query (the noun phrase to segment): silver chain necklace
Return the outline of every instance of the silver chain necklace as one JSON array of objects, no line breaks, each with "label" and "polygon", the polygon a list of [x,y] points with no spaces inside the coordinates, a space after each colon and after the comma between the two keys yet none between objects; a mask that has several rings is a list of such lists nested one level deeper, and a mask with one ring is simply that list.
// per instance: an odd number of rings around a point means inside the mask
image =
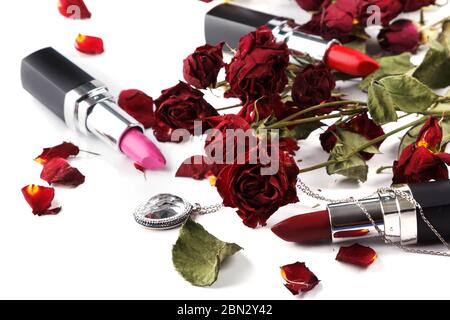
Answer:
[{"label": "silver chain necklace", "polygon": [[352,197],[345,199],[339,199],[339,200],[327,198],[311,190],[302,180],[298,179],[297,187],[306,195],[317,200],[324,201],[330,203],[342,203],[344,202],[353,203],[359,207],[373,226],[383,240],[389,245],[394,246],[408,253],[431,255],[438,256],[450,257],[450,253],[446,252],[420,249],[414,249],[394,242],[386,237],[385,232],[381,230],[365,206],[363,205],[362,200],[368,199],[379,193],[392,193],[401,198],[409,202],[417,208],[422,219],[430,229],[447,249],[450,250],[450,246],[436,229],[425,216],[422,206],[410,195],[400,190],[389,187],[380,188],[372,194],[359,200]]}]

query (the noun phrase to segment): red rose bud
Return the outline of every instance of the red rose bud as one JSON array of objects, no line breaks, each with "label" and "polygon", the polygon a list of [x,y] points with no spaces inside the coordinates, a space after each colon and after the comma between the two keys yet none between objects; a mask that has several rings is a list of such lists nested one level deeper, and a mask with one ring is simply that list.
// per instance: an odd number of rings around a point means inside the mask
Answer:
[{"label": "red rose bud", "polygon": [[277,117],[282,115],[285,109],[285,105],[282,100],[281,96],[279,94],[275,94],[270,96],[266,96],[258,99],[255,101],[252,100],[245,103],[242,108],[238,114],[240,116],[250,123],[256,121],[265,119],[273,115],[277,116]]},{"label": "red rose bud", "polygon": [[50,215],[56,215],[61,211],[61,207],[52,209],[50,209],[53,200],[55,195],[55,191],[53,188],[49,188],[35,185],[29,185],[21,189],[22,193],[25,199],[32,209],[34,214],[39,216]]},{"label": "red rose bud", "polygon": [[[362,10],[362,22],[365,26],[370,23],[375,23],[379,19],[382,25],[386,26],[402,12],[403,6],[401,0],[365,0]],[[370,9],[372,6],[376,6],[380,11],[380,15],[377,16],[377,13]]]},{"label": "red rose bud", "polygon": [[155,121],[154,116],[154,102],[152,98],[141,91],[134,89],[126,90],[121,92],[119,96],[118,103],[120,107],[130,115],[141,123],[147,129],[151,128],[154,124]]},{"label": "red rose bud", "polygon": [[285,286],[292,294],[297,295],[306,292],[310,291],[316,287],[321,281],[308,269],[304,263],[297,262],[293,264],[284,266],[280,268],[282,277],[286,282]]},{"label": "red rose bud", "polygon": [[389,26],[381,30],[378,36],[378,40],[381,48],[385,50],[395,54],[399,54],[405,52],[409,52],[416,53],[421,43],[422,36],[420,31],[418,27],[410,20],[402,19],[394,22]]},{"label": "red rose bud", "polygon": [[322,4],[325,0],[296,0],[297,4],[303,9],[307,11],[315,11],[319,10]]},{"label": "red rose bud", "polygon": [[[359,134],[369,140],[372,140],[381,136],[385,134],[381,126],[377,125],[373,120],[369,119],[368,115],[365,113],[355,117],[348,121],[339,124],[339,128],[355,133]],[[322,134],[320,136],[321,145],[326,152],[331,152],[335,146],[337,142],[336,131],[336,125],[332,125]],[[365,160],[369,160],[375,155],[368,153],[364,152],[360,152],[360,154]],[[382,142],[375,144],[377,148],[381,146]]]},{"label": "red rose bud", "polygon": [[349,247],[341,247],[337,256],[336,259],[338,261],[362,267],[367,267],[374,263],[377,258],[377,254],[372,248],[363,246],[358,244],[355,244]]},{"label": "red rose bud", "polygon": [[213,46],[207,44],[196,49],[194,53],[187,57],[184,61],[183,72],[184,78],[187,83],[199,89],[204,89],[215,86],[217,82],[217,77],[220,71],[225,64],[223,61],[223,43]]},{"label": "red rose bud", "polygon": [[55,158],[60,158],[67,159],[72,156],[76,156],[78,155],[80,151],[78,147],[71,143],[65,142],[60,145],[53,147],[44,149],[41,155],[40,155],[34,159],[37,162],[41,164],[45,164],[46,162]]},{"label": "red rose bud", "polygon": [[73,19],[87,19],[91,18],[91,14],[88,9],[83,0],[58,0],[58,9],[61,14],[65,17]]},{"label": "red rose bud", "polygon": [[398,161],[395,161],[393,170],[394,174],[393,181],[394,184],[409,183],[416,183],[427,182],[431,180],[448,180],[448,170],[447,165],[450,165],[450,154],[439,151],[442,140],[442,130],[437,119],[431,117],[424,125],[417,138],[416,143],[408,146],[403,150]]},{"label": "red rose bud", "polygon": [[[184,129],[193,134],[195,129],[195,121],[202,121],[203,132],[210,128],[205,120],[209,117],[219,115],[217,111],[208,103],[203,98],[203,93],[191,87],[183,82],[181,82],[173,87],[163,91],[161,96],[155,102],[156,106],[155,117],[154,134],[158,141],[165,142],[171,141],[171,135],[175,129]],[[180,140],[175,142],[180,142],[182,138]]]},{"label": "red rose bud", "polygon": [[77,50],[83,53],[88,54],[94,55],[101,54],[104,52],[104,46],[103,41],[101,38],[79,34],[76,39],[75,46]]},{"label": "red rose bud", "polygon": [[403,4],[403,11],[406,12],[410,12],[415,11],[427,6],[434,5],[436,2],[436,0],[402,0]]},{"label": "red rose bud", "polygon": [[255,31],[241,38],[237,52],[230,64],[226,65],[226,79],[230,85],[230,90],[226,92],[225,96],[239,98],[245,102],[258,99],[263,96],[270,96],[283,91],[288,81],[286,71],[289,61],[289,51],[287,45],[283,42],[277,43],[271,30],[267,27],[261,27]]},{"label": "red rose bud", "polygon": [[336,78],[328,67],[325,64],[321,63],[316,65],[308,65],[298,73],[294,82],[292,90],[292,100],[299,106],[305,108],[318,105],[331,99],[332,95],[332,92],[336,86]]},{"label": "red rose bud", "polygon": [[279,159],[273,161],[279,161],[279,168],[278,172],[272,175],[262,175],[261,169],[269,167],[260,163],[254,164],[235,164],[225,166],[220,172],[217,178],[216,187],[223,200],[225,206],[238,209],[237,212],[245,225],[251,228],[255,228],[259,225],[265,226],[267,221],[279,208],[288,204],[298,202],[296,187],[297,175],[299,174],[299,170],[293,158],[285,152],[279,152]]},{"label": "red rose bud", "polygon": [[78,169],[71,167],[69,163],[65,160],[61,158],[55,158],[45,163],[43,169],[41,173],[41,179],[47,182],[51,185],[55,185],[71,187],[77,187],[85,182],[85,178]]}]

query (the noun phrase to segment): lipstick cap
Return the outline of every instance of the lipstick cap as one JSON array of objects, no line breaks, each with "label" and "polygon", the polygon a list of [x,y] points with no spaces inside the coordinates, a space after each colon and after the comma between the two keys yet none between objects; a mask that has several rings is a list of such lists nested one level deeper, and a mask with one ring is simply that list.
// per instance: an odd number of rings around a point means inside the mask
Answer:
[{"label": "lipstick cap", "polygon": [[231,47],[236,48],[242,36],[254,31],[258,28],[267,24],[271,20],[275,18],[275,16],[263,13],[245,8],[229,4],[221,4],[209,11],[206,16],[205,23],[205,30],[206,42],[212,44],[223,42],[225,42]]},{"label": "lipstick cap", "polygon": [[36,52],[23,59],[21,67],[21,78],[23,87],[32,95],[60,118],[65,121],[65,114],[64,107],[66,94],[76,88],[95,79],[85,72],[54,49],[49,47]]}]

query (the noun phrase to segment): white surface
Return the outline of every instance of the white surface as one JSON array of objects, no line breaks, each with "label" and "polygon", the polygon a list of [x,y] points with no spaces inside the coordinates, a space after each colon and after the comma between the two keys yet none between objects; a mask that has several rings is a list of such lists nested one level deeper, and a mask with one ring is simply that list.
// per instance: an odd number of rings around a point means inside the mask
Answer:
[{"label": "white surface", "polygon": [[[283,208],[270,220],[267,228],[252,230],[245,227],[232,209],[200,218],[199,222],[221,239],[238,243],[245,249],[225,265],[216,284],[210,288],[195,288],[186,282],[174,271],[171,260],[171,250],[179,231],[153,232],[142,229],[133,221],[132,210],[144,199],[161,192],[170,192],[204,204],[217,203],[220,199],[216,191],[208,183],[174,178],[174,171],[186,157],[202,152],[199,139],[183,145],[166,144],[160,145],[168,160],[168,170],[161,172],[148,172],[146,180],[128,161],[93,139],[87,139],[71,133],[53,116],[22,90],[19,77],[20,59],[33,51],[51,45],[110,86],[115,93],[126,88],[140,88],[157,98],[161,89],[174,85],[181,77],[182,59],[203,42],[203,15],[213,5],[194,0],[128,1],[86,0],[94,16],[88,21],[70,21],[60,16],[53,1],[5,1],[0,22],[2,33],[2,53],[0,65],[2,93],[2,116],[0,128],[2,138],[0,240],[0,298],[112,298],[163,299],[294,299],[284,287],[278,266],[304,260],[323,282],[317,289],[307,294],[304,298],[448,298],[450,259],[406,254],[375,241],[369,243],[379,252],[379,259],[369,270],[362,270],[333,261],[339,246],[304,247],[285,243],[272,234],[269,227],[291,215],[309,211],[317,202],[300,195],[301,203]],[[87,176],[86,184],[75,190],[57,189],[57,198],[63,206],[63,212],[57,217],[34,217],[19,191],[23,186],[32,183],[39,183],[40,166],[31,160],[45,147],[57,144],[69,139],[85,149],[101,153],[102,157],[81,156],[72,163]],[[371,171],[369,182],[360,186],[347,183],[338,177],[328,177],[323,170],[305,175],[303,180],[331,196],[365,195],[377,187],[390,184],[391,174],[377,175],[373,172],[381,165],[390,165],[396,153],[397,138],[392,138],[380,148],[385,153],[370,162]],[[71,45],[78,32],[101,36],[105,39],[106,54],[96,57],[81,56]],[[308,16],[288,0],[235,1],[259,9],[290,15],[304,22]],[[298,157],[306,165],[325,160],[327,156],[321,149],[316,135],[302,144]],[[433,20],[449,11],[448,6],[426,15]],[[210,99],[217,107],[229,105],[230,101]]]}]

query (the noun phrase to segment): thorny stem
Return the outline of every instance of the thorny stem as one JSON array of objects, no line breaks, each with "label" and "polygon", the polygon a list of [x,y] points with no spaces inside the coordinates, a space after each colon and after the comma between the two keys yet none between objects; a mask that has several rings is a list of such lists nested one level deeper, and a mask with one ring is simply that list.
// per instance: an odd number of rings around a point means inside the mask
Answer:
[{"label": "thorny stem", "polygon": [[424,123],[427,119],[427,117],[423,117],[408,124],[395,129],[362,145],[346,156],[339,160],[331,160],[309,167],[300,170],[300,173],[304,173],[308,172],[341,162],[346,161],[369,147],[383,141],[387,138],[404,130],[418,125]]}]

